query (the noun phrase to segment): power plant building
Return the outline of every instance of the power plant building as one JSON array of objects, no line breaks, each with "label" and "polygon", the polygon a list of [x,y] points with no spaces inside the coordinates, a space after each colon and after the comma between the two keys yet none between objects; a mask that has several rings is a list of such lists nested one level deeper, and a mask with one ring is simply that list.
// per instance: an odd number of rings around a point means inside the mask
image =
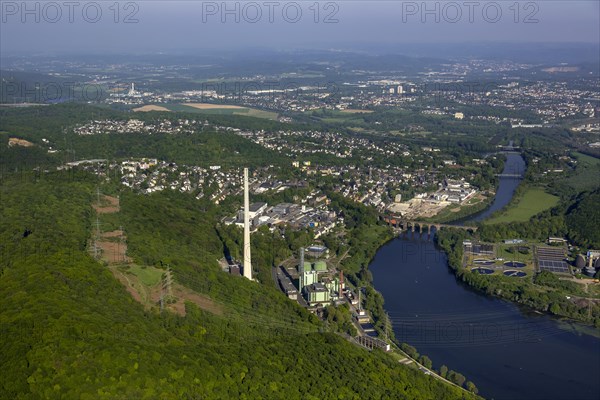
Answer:
[{"label": "power plant building", "polygon": [[332,302],[331,301],[330,291],[320,282],[317,282],[305,287],[306,297],[309,304],[312,305],[326,303]]},{"label": "power plant building", "polygon": [[302,274],[301,275],[301,286],[303,286],[299,289],[301,290],[305,287],[313,284],[317,282],[318,282],[318,275],[317,271],[313,270],[312,271],[311,264],[309,263],[305,263],[305,268]]},{"label": "power plant building", "polygon": [[301,249],[299,269],[299,291],[310,306],[328,303],[337,298],[341,298],[341,277],[331,275],[328,270],[326,262],[321,259],[312,264],[304,261],[304,249]]}]

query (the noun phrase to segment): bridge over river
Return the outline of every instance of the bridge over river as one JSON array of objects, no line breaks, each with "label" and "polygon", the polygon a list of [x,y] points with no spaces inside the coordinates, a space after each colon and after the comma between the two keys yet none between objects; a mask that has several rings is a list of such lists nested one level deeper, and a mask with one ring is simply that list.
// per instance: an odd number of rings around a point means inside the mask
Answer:
[{"label": "bridge over river", "polygon": [[510,178],[521,179],[524,177],[523,174],[518,174],[505,173],[501,174],[498,174],[494,175],[497,177],[504,178]]},{"label": "bridge over river", "polygon": [[403,230],[422,233],[426,232],[431,234],[431,228],[433,227],[438,231],[442,228],[455,228],[475,232],[478,228],[477,226],[457,225],[448,224],[431,222],[406,219],[400,216],[386,215],[388,216],[381,216],[384,221],[398,230],[403,231]]}]

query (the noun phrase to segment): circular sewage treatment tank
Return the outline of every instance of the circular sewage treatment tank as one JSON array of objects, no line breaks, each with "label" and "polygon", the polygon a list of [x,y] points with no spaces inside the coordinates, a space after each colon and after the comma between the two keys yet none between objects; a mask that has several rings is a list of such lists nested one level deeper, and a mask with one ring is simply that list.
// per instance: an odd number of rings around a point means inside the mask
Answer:
[{"label": "circular sewage treatment tank", "polygon": [[502,273],[506,276],[513,277],[523,277],[527,276],[527,273],[521,271],[511,270],[507,270]]},{"label": "circular sewage treatment tank", "polygon": [[484,275],[489,275],[494,273],[494,270],[488,268],[478,267],[479,268],[475,268],[471,269],[472,272],[477,273]]},{"label": "circular sewage treatment tank", "polygon": [[509,267],[516,268],[522,268],[526,266],[526,264],[521,262],[512,261],[508,261],[504,263],[504,265]]}]

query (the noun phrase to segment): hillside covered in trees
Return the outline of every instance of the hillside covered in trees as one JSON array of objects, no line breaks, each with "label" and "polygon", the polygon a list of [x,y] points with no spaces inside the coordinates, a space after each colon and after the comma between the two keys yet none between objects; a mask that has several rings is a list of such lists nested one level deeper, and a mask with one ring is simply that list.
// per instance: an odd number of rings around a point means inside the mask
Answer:
[{"label": "hillside covered in trees", "polygon": [[[125,159],[133,157],[151,157],[181,164],[208,166],[217,163],[221,165],[241,165],[241,163],[251,163],[255,165],[289,162],[287,158],[242,138],[231,132],[216,131],[214,127],[203,129],[199,115],[176,113],[136,113],[78,104],[62,104],[57,106],[36,107],[17,109],[0,109],[0,169],[29,169],[60,165],[65,162],[87,159]],[[181,118],[196,118],[197,123],[191,131],[174,134],[151,134],[142,131],[125,134],[110,132],[92,135],[79,135],[73,129],[89,121],[101,120],[118,121],[138,120],[153,124],[163,121],[176,121]],[[202,116],[202,121],[209,121],[215,125],[237,126],[246,123],[251,127],[270,126],[275,122],[259,120],[259,126],[255,118],[218,116]],[[25,150],[16,146],[9,149],[6,145],[10,136],[30,141],[32,146]],[[50,148],[53,152],[47,153]]]},{"label": "hillside covered in trees", "polygon": [[570,235],[574,241],[584,246],[595,248],[600,248],[600,189],[590,194],[583,194],[580,198],[566,215]]}]

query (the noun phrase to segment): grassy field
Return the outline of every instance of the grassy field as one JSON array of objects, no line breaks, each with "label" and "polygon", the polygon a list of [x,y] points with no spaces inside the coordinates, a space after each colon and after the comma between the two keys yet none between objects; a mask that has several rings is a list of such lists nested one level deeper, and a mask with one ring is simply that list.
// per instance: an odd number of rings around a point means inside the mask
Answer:
[{"label": "grassy field", "polygon": [[576,152],[572,154],[577,158],[578,162],[582,164],[582,165],[589,166],[599,165],[600,163],[600,159],[587,155],[577,152]]},{"label": "grassy field", "polygon": [[[525,263],[529,266],[533,266],[533,249],[534,245],[539,245],[539,243],[531,244],[523,243],[525,244],[505,244],[501,243],[496,245],[496,256],[508,261],[516,261]],[[523,251],[519,251],[520,247]],[[525,247],[527,249],[525,252]]]},{"label": "grassy field", "polygon": [[368,111],[359,113],[353,112],[346,112],[338,110],[320,110],[316,111],[308,111],[304,114],[319,118],[322,122],[326,123],[337,124],[337,123],[348,124],[356,126],[364,126],[365,124],[364,116],[373,112],[368,112]]},{"label": "grassy field", "polygon": [[554,206],[558,203],[559,198],[553,195],[546,193],[542,188],[529,188],[518,202],[517,204],[511,207],[502,214],[485,221],[486,224],[492,224],[514,222],[522,222],[527,221],[533,216],[541,212]]},{"label": "grassy field", "polygon": [[277,120],[278,114],[274,112],[245,107],[233,108],[209,108],[203,109],[181,104],[166,104],[165,107],[172,111],[186,112],[202,114],[238,115],[259,118],[274,120]]},{"label": "grassy field", "polygon": [[343,113],[355,114],[366,113],[373,113],[373,110],[359,109],[345,109],[340,111]]},{"label": "grassy field", "polygon": [[137,276],[140,281],[145,285],[151,287],[159,283],[161,279],[162,275],[164,271],[150,266],[146,267],[137,265],[130,266],[128,271]]},{"label": "grassy field", "polygon": [[460,209],[460,205],[456,204],[451,204],[443,209],[438,213],[434,216],[429,218],[424,218],[425,221],[445,222],[451,220],[457,219],[456,214]]}]

